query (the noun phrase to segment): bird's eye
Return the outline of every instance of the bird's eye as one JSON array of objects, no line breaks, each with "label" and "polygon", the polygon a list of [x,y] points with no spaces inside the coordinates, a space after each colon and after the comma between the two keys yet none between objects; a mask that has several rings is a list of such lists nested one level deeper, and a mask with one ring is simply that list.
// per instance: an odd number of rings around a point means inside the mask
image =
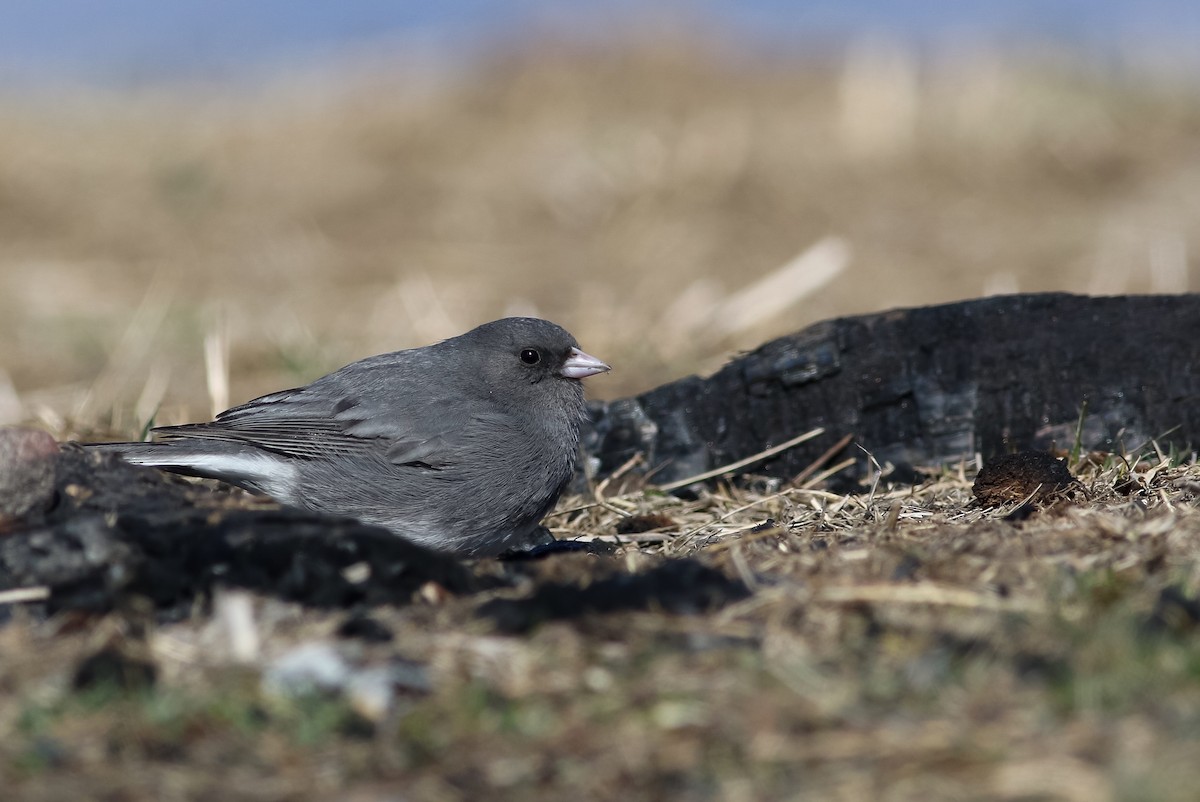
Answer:
[{"label": "bird's eye", "polygon": [[520,358],[525,364],[532,365],[537,364],[541,358],[540,354],[537,350],[530,348],[526,348],[521,351]]}]

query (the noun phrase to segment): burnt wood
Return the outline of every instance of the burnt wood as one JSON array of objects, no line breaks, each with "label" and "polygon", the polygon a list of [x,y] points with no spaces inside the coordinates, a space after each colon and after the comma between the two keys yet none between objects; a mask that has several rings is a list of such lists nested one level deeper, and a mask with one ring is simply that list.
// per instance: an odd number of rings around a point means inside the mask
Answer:
[{"label": "burnt wood", "polygon": [[[583,436],[589,467],[603,477],[640,451],[645,458],[640,470],[654,470],[654,481],[666,484],[751,455],[815,427],[824,427],[825,434],[750,469],[759,474],[790,479],[847,433],[880,462],[896,466],[895,478],[912,477],[911,468],[1027,449],[1071,448],[1081,416],[1083,448],[1126,453],[1153,440],[1190,451],[1200,440],[1200,295],[1089,297],[1067,294],[1020,294],[829,320],[770,342],[735,359],[709,378],[690,376],[635,397],[590,405],[591,427]],[[871,471],[867,455],[853,444],[845,452],[858,457],[859,477]]]}]

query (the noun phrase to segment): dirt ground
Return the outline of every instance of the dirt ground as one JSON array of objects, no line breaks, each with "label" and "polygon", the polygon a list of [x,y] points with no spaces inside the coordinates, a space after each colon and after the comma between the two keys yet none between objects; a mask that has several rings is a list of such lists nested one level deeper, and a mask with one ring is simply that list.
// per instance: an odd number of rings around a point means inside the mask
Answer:
[{"label": "dirt ground", "polygon": [[[108,615],[61,613],[42,620],[20,609],[0,632],[0,769],[12,799],[423,799],[1186,800],[1195,794],[1200,731],[1199,468],[1165,457],[1131,462],[1109,458],[1078,464],[1079,491],[1032,514],[974,505],[966,471],[941,471],[919,486],[837,496],[813,487],[718,490],[687,500],[651,491],[566,499],[556,518],[556,534],[619,545],[616,554],[559,555],[533,562],[473,564],[476,590],[452,594],[430,581],[408,603],[319,610],[229,588],[175,623],[161,621],[134,601]],[[348,666],[349,679],[331,679],[329,661]]]},{"label": "dirt ground", "polygon": [[[241,88],[193,86],[0,97],[0,420],[38,424],[60,436],[137,435],[148,422],[179,423],[377,352],[427,342],[508,312],[535,312],[568,325],[586,349],[617,366],[592,391],[613,398],[718,365],[733,352],[827,317],[1020,289],[1106,293],[1195,290],[1200,214],[1200,100],[1193,87],[1080,67],[1063,58],[977,54],[927,63],[882,46],[856,48],[843,60],[746,56],[727,45],[654,31],[612,50],[542,46],[494,53],[450,75],[379,62]],[[973,506],[974,462],[931,470],[919,487],[864,486],[852,495],[741,480],[686,499],[649,491],[565,498],[550,523],[558,534],[617,543],[617,553],[470,566],[485,587],[457,595],[431,582],[407,604],[323,611],[229,588],[179,621],[162,621],[136,604],[105,615],[61,614],[43,620],[14,603],[0,604],[0,798],[25,800],[414,799],[1192,800],[1200,780],[1200,511],[1200,472],[1192,454],[1084,455],[1070,465],[1087,493],[1031,514]],[[299,693],[282,670],[306,646],[309,663],[343,668],[346,684]],[[668,559],[693,559],[680,580]]]}]

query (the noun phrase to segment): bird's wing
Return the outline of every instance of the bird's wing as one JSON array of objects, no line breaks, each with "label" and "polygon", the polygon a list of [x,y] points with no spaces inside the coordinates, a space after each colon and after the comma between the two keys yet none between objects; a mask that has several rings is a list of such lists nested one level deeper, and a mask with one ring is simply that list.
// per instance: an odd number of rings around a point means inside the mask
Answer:
[{"label": "bird's wing", "polygon": [[483,456],[493,438],[488,436],[510,426],[511,421],[501,413],[474,405],[461,395],[448,398],[432,398],[427,396],[400,409],[386,408],[365,402],[338,415],[346,425],[345,432],[348,437],[380,443],[386,445],[386,457],[391,463],[437,470],[447,468],[467,458],[474,459]]},{"label": "bird's wing", "polygon": [[319,381],[302,388],[273,393],[221,413],[213,422],[155,428],[156,440],[169,441],[205,439],[244,443],[292,458],[309,459],[381,452],[391,463],[438,470],[456,463],[462,450],[475,440],[481,426],[497,426],[497,414],[472,409],[471,399],[461,394],[432,395],[428,387],[415,387],[381,373],[382,383],[361,380],[336,383]]}]

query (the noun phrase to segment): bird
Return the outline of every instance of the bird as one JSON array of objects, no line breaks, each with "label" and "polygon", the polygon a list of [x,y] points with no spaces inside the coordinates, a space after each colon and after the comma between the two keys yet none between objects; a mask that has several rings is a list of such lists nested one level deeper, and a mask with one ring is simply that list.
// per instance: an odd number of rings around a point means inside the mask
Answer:
[{"label": "bird", "polygon": [[154,428],[152,442],[88,444],[92,448],[118,454],[129,462],[191,476],[217,479],[297,508],[351,518],[383,527],[413,543],[461,557],[488,557],[538,546],[553,540],[539,522],[553,507],[574,474],[585,404],[582,379],[609,371],[611,366],[581,350],[575,338],[560,325],[538,318],[512,317],[487,323],[435,344],[363,358],[299,388],[270,393],[222,412],[211,421]]}]

